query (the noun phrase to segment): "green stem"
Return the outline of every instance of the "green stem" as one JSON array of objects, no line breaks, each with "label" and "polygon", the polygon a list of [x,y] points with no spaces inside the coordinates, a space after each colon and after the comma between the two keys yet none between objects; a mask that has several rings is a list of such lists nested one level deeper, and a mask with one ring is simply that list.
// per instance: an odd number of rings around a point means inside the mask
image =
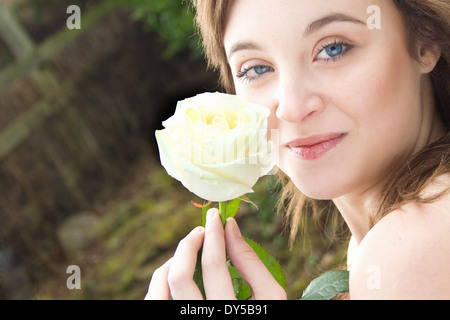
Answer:
[{"label": "green stem", "polygon": [[226,222],[226,212],[227,202],[219,202],[219,212],[223,226],[225,226]]}]

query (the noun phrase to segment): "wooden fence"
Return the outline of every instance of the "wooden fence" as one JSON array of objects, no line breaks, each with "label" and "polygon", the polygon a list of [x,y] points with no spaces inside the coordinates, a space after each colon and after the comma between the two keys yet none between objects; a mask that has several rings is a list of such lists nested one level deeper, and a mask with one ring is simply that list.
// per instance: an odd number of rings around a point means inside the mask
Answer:
[{"label": "wooden fence", "polygon": [[18,61],[0,71],[0,94],[9,85],[15,81],[29,74],[33,82],[41,91],[46,98],[10,124],[0,132],[0,161],[29,136],[34,129],[44,124],[46,119],[68,106],[67,102],[73,91],[73,86],[70,82],[62,83],[55,74],[46,68],[36,69],[44,64],[68,45],[77,39],[80,35],[103,17],[114,8],[114,1],[106,1],[83,16],[82,29],[62,30],[44,43],[38,46],[35,45],[17,19],[13,16],[11,5],[0,5],[0,34],[7,45]]}]

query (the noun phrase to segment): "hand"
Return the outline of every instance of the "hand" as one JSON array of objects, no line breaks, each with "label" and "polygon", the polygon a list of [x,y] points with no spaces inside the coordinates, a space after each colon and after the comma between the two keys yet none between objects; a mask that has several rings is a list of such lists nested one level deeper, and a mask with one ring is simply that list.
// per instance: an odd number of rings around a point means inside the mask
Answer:
[{"label": "hand", "polygon": [[217,209],[210,209],[207,214],[206,228],[198,227],[191,231],[179,244],[173,257],[154,272],[145,299],[169,299],[171,293],[173,299],[185,299],[194,300],[203,298],[197,286],[193,280],[193,276],[197,259],[197,253],[203,244],[202,263],[203,280],[206,298],[216,300],[223,299],[230,300],[235,299],[235,296],[232,283],[226,263],[226,249],[234,266],[252,289],[252,299],[286,299],[286,293],[273,277],[251,248],[242,237],[235,220],[229,217],[224,229]]}]

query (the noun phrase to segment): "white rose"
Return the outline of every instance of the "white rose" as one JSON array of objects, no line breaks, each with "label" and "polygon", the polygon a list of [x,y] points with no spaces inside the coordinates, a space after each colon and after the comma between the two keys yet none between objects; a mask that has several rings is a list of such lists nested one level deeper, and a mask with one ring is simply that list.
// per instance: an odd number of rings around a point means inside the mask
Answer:
[{"label": "white rose", "polygon": [[163,123],[164,129],[156,132],[161,162],[168,174],[178,180],[189,190],[203,199],[211,201],[228,201],[239,197],[247,193],[253,192],[252,188],[260,177],[269,173],[274,166],[271,154],[271,143],[267,139],[267,119],[270,113],[269,109],[249,103],[237,96],[218,93],[205,93],[179,102],[174,115]]}]

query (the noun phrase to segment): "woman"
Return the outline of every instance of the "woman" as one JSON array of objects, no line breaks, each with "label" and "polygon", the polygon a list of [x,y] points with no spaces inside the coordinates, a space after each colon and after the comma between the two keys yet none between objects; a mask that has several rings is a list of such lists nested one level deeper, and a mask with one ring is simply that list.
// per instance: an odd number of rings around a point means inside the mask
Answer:
[{"label": "woman", "polygon": [[[450,134],[450,2],[446,0],[326,0],[322,1],[306,0],[198,0],[193,2],[197,10],[197,21],[202,33],[207,56],[212,66],[219,68],[226,90],[271,109],[270,128],[279,131],[279,168],[283,173],[284,187],[282,203],[288,198],[287,217],[292,223],[293,234],[297,231],[298,218],[304,204],[331,199],[352,233],[348,255],[348,267],[350,271],[350,299],[380,299],[450,298],[450,167],[449,156]],[[287,296],[241,237],[235,220],[229,219],[223,232],[217,210],[208,211],[206,228],[195,228],[179,245],[173,258],[155,272],[149,287],[148,298],[168,298],[170,293],[174,299],[195,299],[201,296],[192,279],[197,252],[203,243],[203,278],[207,299],[233,299],[234,293],[225,262],[225,247],[233,263],[251,287],[254,299],[283,299]]]}]

